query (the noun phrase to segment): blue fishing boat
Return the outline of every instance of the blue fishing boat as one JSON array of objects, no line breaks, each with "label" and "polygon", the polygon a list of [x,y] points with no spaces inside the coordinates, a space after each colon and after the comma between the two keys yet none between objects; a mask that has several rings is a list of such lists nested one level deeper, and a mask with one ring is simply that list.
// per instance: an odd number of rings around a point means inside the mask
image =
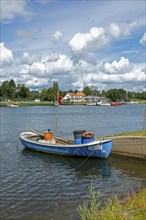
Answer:
[{"label": "blue fishing boat", "polygon": [[[23,132],[20,134],[20,138],[21,142],[26,148],[37,151],[52,154],[68,156],[87,157],[107,158],[110,154],[112,147],[112,140],[95,140],[92,138],[85,137],[87,136],[83,134],[83,140],[80,144],[75,137],[75,141],[67,139],[58,137],[52,137],[47,139],[44,135],[44,134],[36,132],[32,132],[26,131],[28,132]],[[80,135],[80,139],[82,138]]]}]

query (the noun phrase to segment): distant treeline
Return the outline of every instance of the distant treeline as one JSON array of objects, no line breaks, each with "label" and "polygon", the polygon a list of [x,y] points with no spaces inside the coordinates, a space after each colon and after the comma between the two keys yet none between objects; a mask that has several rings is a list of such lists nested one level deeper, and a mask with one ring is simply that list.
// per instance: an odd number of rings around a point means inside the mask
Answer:
[{"label": "distant treeline", "polygon": [[[4,81],[0,86],[0,99],[1,101],[8,100],[34,100],[38,98],[42,101],[52,101],[54,102],[57,98],[57,93],[59,89],[58,82],[54,82],[52,87],[48,88],[44,88],[40,91],[35,91],[37,90],[32,91],[24,84],[17,84],[17,86],[15,82],[12,78],[10,81]],[[95,87],[91,87],[85,86],[82,92],[87,96],[91,95],[92,96],[96,96],[105,97],[105,98],[110,100],[111,101],[121,101],[140,100],[146,100],[146,92],[137,92],[127,91],[123,89],[115,89],[117,88],[106,90],[108,91],[103,90],[101,91],[99,90]],[[66,91],[59,91],[59,94],[63,97],[69,92],[74,92],[75,94],[79,91],[77,90],[70,90]]]}]

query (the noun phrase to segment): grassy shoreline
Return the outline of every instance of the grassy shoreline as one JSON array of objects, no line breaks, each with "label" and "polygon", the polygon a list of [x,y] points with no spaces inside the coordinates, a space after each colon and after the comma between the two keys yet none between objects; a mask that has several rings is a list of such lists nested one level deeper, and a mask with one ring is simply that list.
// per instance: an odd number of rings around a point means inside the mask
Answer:
[{"label": "grassy shoreline", "polygon": [[82,220],[141,220],[146,219],[146,188],[142,188],[137,192],[127,195],[124,199],[120,200],[118,199],[116,195],[111,198],[112,199],[107,200],[103,206],[101,207],[99,200],[100,199],[100,195],[99,193],[96,195],[92,186],[89,189],[89,200],[85,201],[83,205],[79,207],[78,211]]},{"label": "grassy shoreline", "polygon": [[[115,134],[108,136],[103,136],[105,137],[104,138],[108,138],[112,136],[112,137],[121,136],[133,136],[131,137],[138,136],[143,136],[141,137],[146,136],[146,130],[144,129],[142,130],[138,130],[129,132],[125,132],[117,134]],[[102,138],[103,138],[103,137],[99,137],[94,139],[98,140],[101,139]]]},{"label": "grassy shoreline", "polygon": [[0,105],[1,107],[5,107],[9,105],[10,104],[12,104],[22,106],[51,106],[55,104],[53,102],[49,102],[47,101],[41,102],[27,101],[10,101],[8,102],[0,102]]},{"label": "grassy shoreline", "polygon": [[[6,105],[8,104],[12,104],[22,106],[50,106],[54,105],[54,103],[49,101],[41,101],[39,102],[31,101],[27,100],[29,101],[7,101],[9,102],[5,101],[0,101],[0,107],[8,106]],[[144,100],[142,101],[140,100],[136,103],[141,104],[146,104],[146,101]],[[63,103],[63,105],[73,105],[73,103]],[[81,102],[80,104],[82,104]]]},{"label": "grassy shoreline", "polygon": [[145,129],[143,130],[138,130],[130,132],[126,132],[118,134],[112,135],[115,136],[146,136],[146,130]]}]

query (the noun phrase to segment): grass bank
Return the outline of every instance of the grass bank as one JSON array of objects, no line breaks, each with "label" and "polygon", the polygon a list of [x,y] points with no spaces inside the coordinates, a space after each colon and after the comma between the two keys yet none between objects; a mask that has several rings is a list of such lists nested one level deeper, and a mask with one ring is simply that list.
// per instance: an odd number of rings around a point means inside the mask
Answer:
[{"label": "grass bank", "polygon": [[46,101],[42,102],[37,102],[32,101],[28,102],[20,102],[18,103],[20,107],[21,106],[48,106],[55,105],[53,104],[55,103]]},{"label": "grass bank", "polygon": [[146,130],[135,130],[137,131],[127,132],[126,132],[119,134],[113,135],[116,136],[146,136]]},{"label": "grass bank", "polygon": [[[116,136],[114,137],[119,136],[133,136],[131,137],[138,136],[146,136],[146,130],[135,130],[137,131],[126,132],[118,134],[116,134],[105,137],[103,138],[107,138],[112,136],[112,137]],[[97,140],[102,138],[104,137],[99,137],[97,138],[95,139]]]},{"label": "grass bank", "polygon": [[47,101],[41,102],[27,101],[11,101],[9,102],[0,102],[0,106],[8,106],[8,104],[12,104],[22,106],[51,106],[55,104],[52,102]]},{"label": "grass bank", "polygon": [[146,219],[146,188],[140,189],[139,192],[133,193],[135,194],[127,195],[123,200],[119,200],[116,195],[114,196],[105,203],[102,207],[99,201],[100,197],[100,194],[95,194],[93,187],[91,186],[89,189],[90,193],[89,194],[88,200],[84,202],[84,203],[81,207],[80,205],[78,210],[81,218],[81,220],[141,220]]}]

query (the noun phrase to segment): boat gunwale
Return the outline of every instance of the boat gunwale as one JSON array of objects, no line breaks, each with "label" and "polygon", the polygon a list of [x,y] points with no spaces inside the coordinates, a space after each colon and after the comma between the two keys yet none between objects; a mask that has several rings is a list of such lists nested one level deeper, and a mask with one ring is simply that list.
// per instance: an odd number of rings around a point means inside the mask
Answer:
[{"label": "boat gunwale", "polygon": [[[113,139],[97,140],[87,143],[79,144],[58,144],[44,143],[33,140],[30,140],[29,137],[31,137],[38,136],[39,138],[39,134],[31,132],[22,132],[20,135],[20,139],[26,141],[30,143],[36,144],[41,146],[42,144],[45,147],[64,147],[68,148],[67,147],[71,148],[71,147],[75,148],[80,147],[80,148],[84,147],[88,146],[86,147],[93,146],[99,144],[103,144],[107,142],[111,142],[112,140]],[[55,137],[54,138],[55,140]]]}]

